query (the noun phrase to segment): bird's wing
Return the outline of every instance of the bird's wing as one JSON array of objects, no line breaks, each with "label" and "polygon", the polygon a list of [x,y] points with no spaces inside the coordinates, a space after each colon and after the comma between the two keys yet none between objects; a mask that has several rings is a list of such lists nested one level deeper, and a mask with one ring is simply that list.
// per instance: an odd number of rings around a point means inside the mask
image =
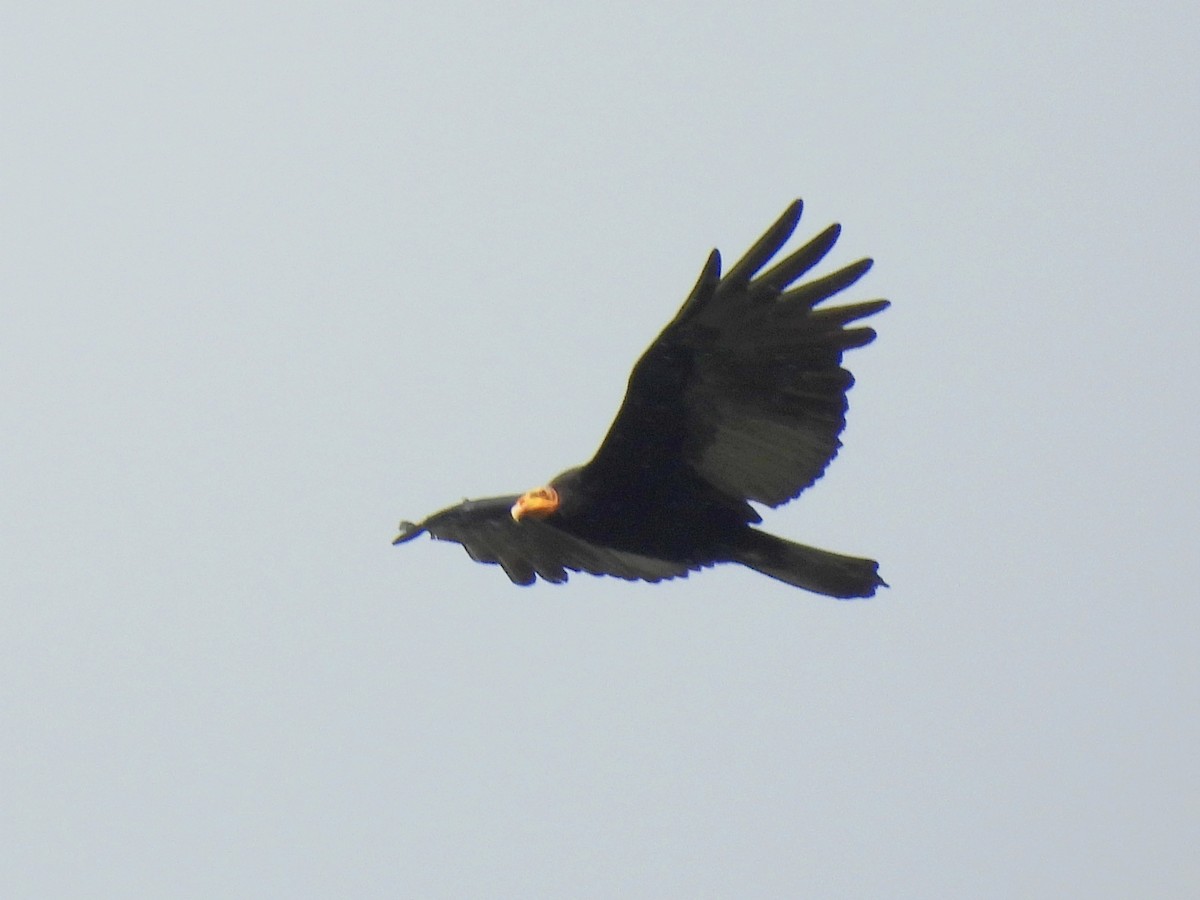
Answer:
[{"label": "bird's wing", "polygon": [[539,577],[554,584],[566,582],[571,571],[653,582],[686,575],[689,569],[685,565],[595,545],[544,522],[530,519],[514,521],[509,511],[518,497],[514,495],[463,502],[434,514],[420,523],[402,522],[395,544],[403,543],[427,531],[435,539],[460,543],[475,561],[500,565],[513,583],[531,585]]},{"label": "bird's wing", "polygon": [[763,270],[792,234],[803,206],[797,200],[722,278],[719,254],[714,250],[683,307],[635,365],[621,409],[587,470],[597,482],[613,484],[683,463],[728,496],[776,506],[798,495],[820,477],[840,446],[852,375],[841,366],[843,351],[869,343],[876,335],[870,327],[845,327],[888,306],[887,300],[874,300],[818,310],[817,305],[852,285],[868,271],[873,261],[866,258],[822,277],[791,286],[829,252],[839,236],[841,226],[833,225],[771,267]]}]

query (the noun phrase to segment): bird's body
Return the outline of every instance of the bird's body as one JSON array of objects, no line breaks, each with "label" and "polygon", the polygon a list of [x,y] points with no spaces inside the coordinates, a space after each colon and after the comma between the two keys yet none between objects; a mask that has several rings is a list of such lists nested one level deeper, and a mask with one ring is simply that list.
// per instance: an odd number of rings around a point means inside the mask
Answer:
[{"label": "bird's body", "polygon": [[812,591],[838,597],[871,596],[882,583],[875,562],[806,547],[753,528],[762,519],[749,501],[777,506],[793,498],[819,478],[838,450],[851,375],[840,366],[843,351],[871,342],[873,330],[845,325],[886,308],[883,299],[817,311],[814,306],[858,280],[871,266],[867,259],[795,288],[788,287],[827,253],[840,232],[834,225],[762,274],[758,272],[791,236],[802,209],[798,200],[722,279],[718,254],[714,250],[688,300],[635,366],[619,413],[592,461],[553,478],[547,486],[520,495],[465,502],[435,514],[418,524],[403,522],[397,544],[427,531],[435,538],[462,543],[474,560],[500,564],[515,584],[566,580],[568,570],[655,581],[718,563],[735,562]]},{"label": "bird's body", "polygon": [[614,490],[583,467],[570,470],[549,483],[564,500],[554,518],[555,526],[579,538],[618,549],[679,563],[691,568],[726,560],[738,534],[759,517],[747,503],[723,497],[682,465],[673,471],[624,482],[626,490]]}]

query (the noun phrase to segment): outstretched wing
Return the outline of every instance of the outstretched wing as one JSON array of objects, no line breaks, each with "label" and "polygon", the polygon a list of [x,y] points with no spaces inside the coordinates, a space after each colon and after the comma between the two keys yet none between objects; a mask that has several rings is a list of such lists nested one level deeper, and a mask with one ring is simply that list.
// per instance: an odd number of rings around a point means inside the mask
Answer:
[{"label": "outstretched wing", "polygon": [[713,251],[687,301],[634,367],[621,409],[586,473],[598,483],[621,484],[659,469],[665,473],[682,463],[726,495],[776,506],[793,498],[819,478],[840,447],[852,375],[841,366],[843,352],[872,342],[876,334],[870,327],[846,327],[851,323],[881,311],[889,302],[874,300],[818,310],[817,305],[852,285],[868,271],[873,261],[866,258],[823,277],[791,286],[830,252],[841,230],[834,224],[767,270],[762,270],[793,234],[803,207],[797,200],[722,278],[719,252]]},{"label": "outstretched wing", "polygon": [[653,582],[686,575],[689,568],[685,565],[595,545],[558,529],[543,521],[524,519],[519,522],[513,520],[510,511],[516,495],[463,502],[434,514],[420,523],[402,522],[399,535],[392,543],[400,544],[427,532],[435,539],[460,543],[474,561],[500,565],[513,583],[530,586],[538,576],[552,583],[565,583],[571,571]]}]

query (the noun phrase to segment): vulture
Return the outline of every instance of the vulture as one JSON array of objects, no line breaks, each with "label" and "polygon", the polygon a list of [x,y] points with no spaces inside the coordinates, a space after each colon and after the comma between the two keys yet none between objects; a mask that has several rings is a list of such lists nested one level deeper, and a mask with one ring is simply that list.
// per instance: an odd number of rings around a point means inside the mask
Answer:
[{"label": "vulture", "polygon": [[499,565],[514,584],[566,583],[569,571],[656,582],[720,563],[737,563],[790,585],[835,598],[870,597],[884,584],[874,560],[833,553],[775,536],[756,527],[762,519],[752,503],[775,508],[793,499],[819,479],[840,448],[852,375],[842,366],[844,352],[871,343],[876,332],[859,322],[890,305],[880,298],[827,307],[826,301],[855,284],[873,265],[865,258],[825,275],[802,280],[836,244],[841,226],[832,224],[802,246],[775,260],[799,222],[803,204],[798,199],[724,275],[719,252],[713,249],[686,301],[633,367],[621,407],[593,458],[524,493],[462,502],[415,522],[401,522],[397,545],[423,534],[461,544],[474,561]]}]

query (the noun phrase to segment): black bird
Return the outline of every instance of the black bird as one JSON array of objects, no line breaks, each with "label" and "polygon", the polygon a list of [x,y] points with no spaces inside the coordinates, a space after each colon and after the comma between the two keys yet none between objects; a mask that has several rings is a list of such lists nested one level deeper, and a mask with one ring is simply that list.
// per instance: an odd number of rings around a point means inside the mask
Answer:
[{"label": "black bird", "polygon": [[719,252],[713,250],[685,304],[634,366],[622,406],[593,459],[524,494],[463,502],[416,523],[401,522],[397,545],[428,531],[433,538],[461,543],[474,561],[499,564],[515,584],[567,581],[568,570],[655,582],[718,563],[736,562],[794,586],[837,598],[868,597],[883,585],[876,562],[801,545],[750,527],[762,520],[748,500],[776,508],[797,496],[821,476],[839,449],[852,375],[841,367],[843,351],[870,343],[876,335],[872,328],[845,326],[887,308],[886,299],[820,309],[816,306],[857,282],[873,262],[865,258],[830,274],[791,287],[832,249],[841,229],[835,224],[763,272],[794,231],[803,207],[798,199],[722,278]]}]

